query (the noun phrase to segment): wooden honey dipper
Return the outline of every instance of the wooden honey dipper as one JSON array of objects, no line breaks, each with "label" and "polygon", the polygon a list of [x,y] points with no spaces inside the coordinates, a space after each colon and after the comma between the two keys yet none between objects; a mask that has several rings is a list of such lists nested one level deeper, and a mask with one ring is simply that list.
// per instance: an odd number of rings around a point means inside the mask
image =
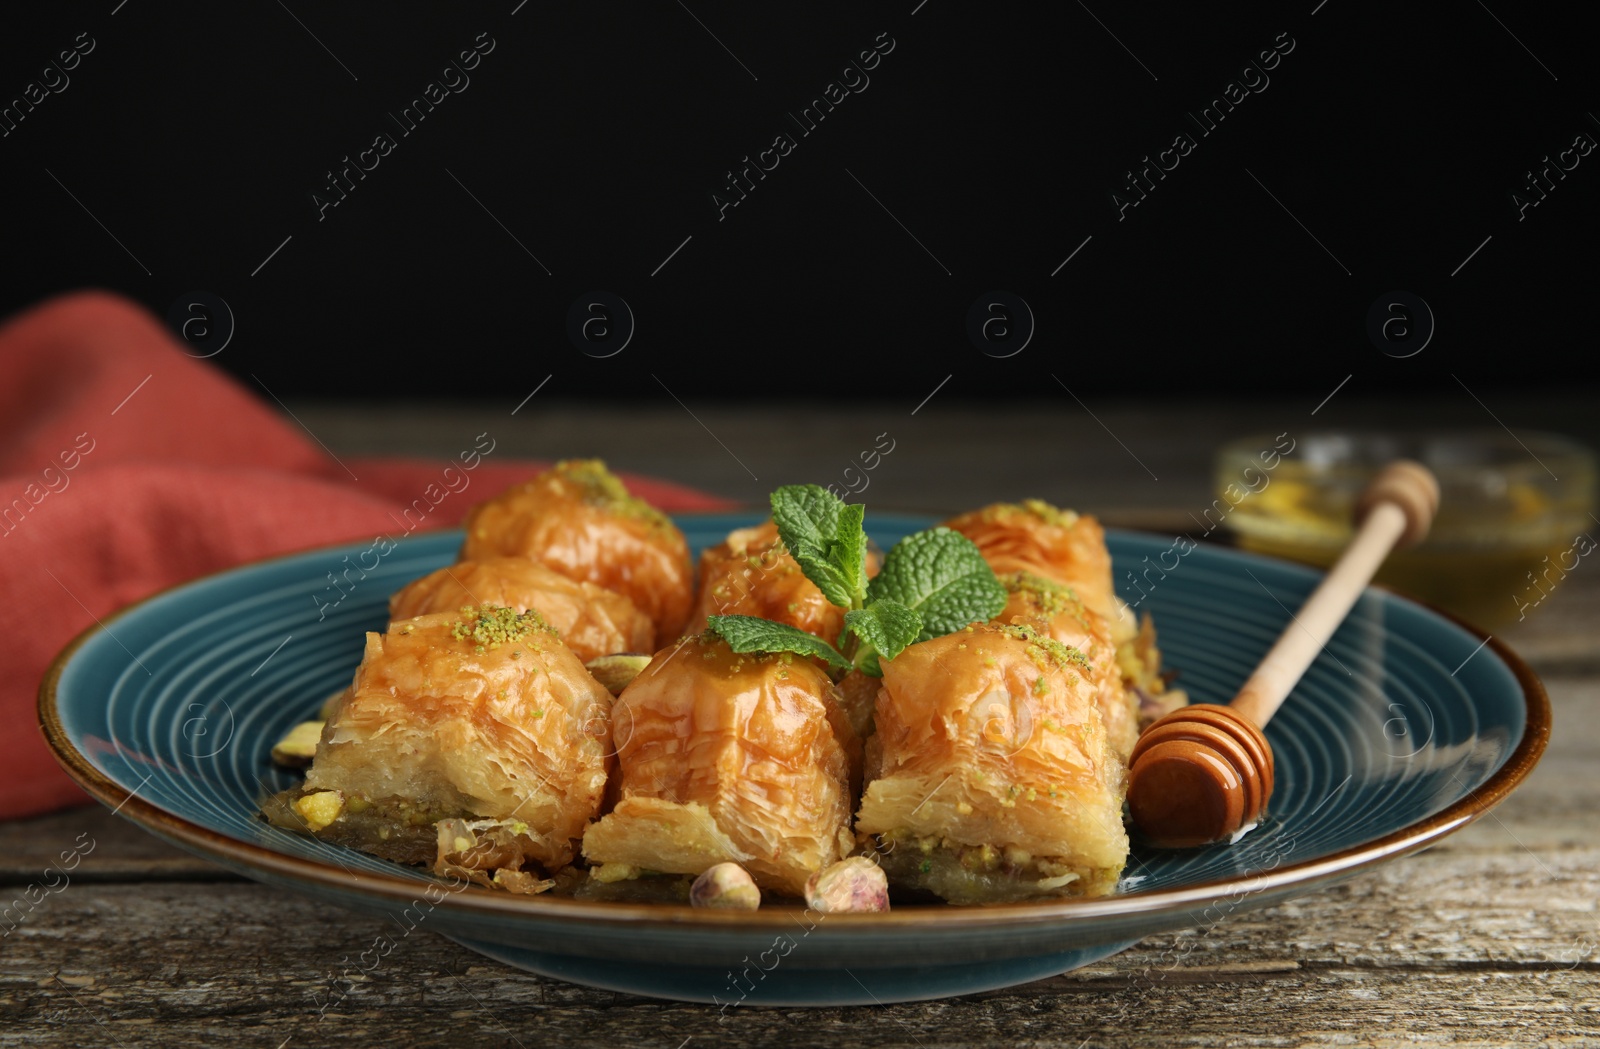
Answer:
[{"label": "wooden honey dipper", "polygon": [[1432,473],[1416,461],[1396,460],[1381,470],[1360,495],[1355,512],[1356,534],[1341,556],[1229,705],[1191,704],[1162,717],[1144,731],[1130,756],[1129,806],[1134,824],[1152,845],[1175,848],[1194,847],[1229,838],[1259,819],[1274,790],[1274,761],[1271,746],[1261,731],[1335,631],[1390,551],[1417,543],[1425,537],[1438,506],[1439,486]]}]

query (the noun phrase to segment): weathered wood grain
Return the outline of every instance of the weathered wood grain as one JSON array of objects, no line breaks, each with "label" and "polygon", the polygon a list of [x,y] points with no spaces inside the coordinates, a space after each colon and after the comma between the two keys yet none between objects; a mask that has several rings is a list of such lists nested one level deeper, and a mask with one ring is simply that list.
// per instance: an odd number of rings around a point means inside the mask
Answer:
[{"label": "weathered wood grain", "polygon": [[443,1044],[452,1035],[469,1044],[661,1045],[666,1031],[698,1043],[834,1045],[845,1030],[853,1043],[946,1045],[1024,1041],[1038,1045],[1143,1044],[1337,1044],[1382,1029],[1427,1028],[1419,1044],[1442,1044],[1487,1023],[1484,1045],[1519,1041],[1519,1034],[1600,1036],[1600,969],[1594,908],[1600,849],[1574,849],[1548,855],[1427,855],[1404,860],[1346,886],[1271,909],[1229,916],[1212,928],[1150,939],[1106,963],[1039,983],[943,1002],[828,1010],[729,1009],[664,1003],[578,987],[500,967],[420,928],[404,939],[378,970],[338,999],[334,982],[343,965],[385,928],[382,920],[325,908],[299,896],[248,884],[77,886],[47,901],[36,918],[9,937],[0,973],[0,1044],[23,1044],[10,1033],[28,1031],[33,1044],[212,1045],[224,1029],[248,1044],[314,1044],[351,1037],[372,1044]]}]

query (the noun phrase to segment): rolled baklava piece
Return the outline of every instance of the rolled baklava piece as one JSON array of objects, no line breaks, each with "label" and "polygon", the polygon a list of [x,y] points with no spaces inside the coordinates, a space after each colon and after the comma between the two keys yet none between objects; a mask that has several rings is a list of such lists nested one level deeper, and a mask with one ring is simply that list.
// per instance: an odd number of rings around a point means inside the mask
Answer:
[{"label": "rolled baklava piece", "polygon": [[770,521],[764,524],[731,532],[724,543],[703,550],[700,561],[700,582],[696,604],[687,629],[690,634],[704,630],[709,616],[739,614],[781,622],[834,643],[843,627],[845,610],[830,603],[818,587],[807,578],[781,541],[776,525]]},{"label": "rolled baklava piece", "polygon": [[572,862],[585,829],[600,811],[608,770],[611,697],[538,614],[497,607],[482,607],[395,621],[385,634],[368,633],[365,653],[348,692],[330,714],[303,786],[276,796],[263,809],[271,822],[399,862],[430,865],[438,873],[460,872],[475,881],[526,892],[549,888],[548,876]]},{"label": "rolled baklava piece", "polygon": [[1125,763],[1139,735],[1137,698],[1124,685],[1110,623],[1079,600],[1071,588],[1025,572],[1016,572],[999,578],[1010,594],[1006,606],[994,622],[1030,626],[1044,636],[1083,654],[1087,662],[1086,672],[1112,748]]},{"label": "rolled baklava piece", "polygon": [[[697,602],[687,630],[690,634],[704,630],[711,615],[748,615],[789,625],[835,644],[842,631],[846,609],[833,605],[807,577],[781,541],[776,525],[771,520],[761,525],[731,532],[725,542],[702,551]],[[878,681],[856,671],[839,681],[839,693],[856,735],[863,741],[872,734],[871,719]],[[868,578],[877,576],[882,557],[870,547],[865,560]]]},{"label": "rolled baklava piece", "polygon": [[1140,728],[1188,701],[1185,693],[1169,689],[1150,614],[1138,616],[1114,593],[1112,566],[1102,527],[1094,517],[1065,510],[1032,498],[1017,504],[994,504],[947,521],[947,526],[971,539],[1000,578],[1023,572],[1070,588],[1075,596],[1108,624],[1125,691],[1136,703]]},{"label": "rolled baklava piece", "polygon": [[1041,500],[1030,499],[1017,504],[995,504],[951,518],[945,525],[972,540],[998,577],[1022,571],[1073,588],[1078,598],[1110,623],[1122,615],[1112,585],[1111,561],[1101,526],[1094,517],[1057,508]]},{"label": "rolled baklava piece", "polygon": [[635,496],[598,460],[569,460],[472,508],[465,523],[466,536],[459,559],[477,561],[498,556],[524,557],[538,562],[571,579],[592,583],[623,595],[652,620],[659,641],[678,637],[693,602],[693,576],[685,537],[666,516]]},{"label": "rolled baklava piece", "polygon": [[708,633],[686,637],[661,652],[619,697],[612,717],[617,745],[619,796],[614,809],[586,831],[583,856],[596,867],[591,875],[609,883],[648,872],[695,876],[723,861],[742,864],[763,891],[801,897],[808,877],[851,851],[849,765],[857,743],[827,675],[808,660],[792,654],[735,654],[721,637]]},{"label": "rolled baklava piece", "polygon": [[589,582],[579,582],[524,557],[494,557],[479,561],[464,561],[438,570],[407,585],[389,599],[391,621],[485,605],[511,608],[519,612],[535,610],[584,663],[607,654],[655,651],[655,625],[628,597]]},{"label": "rolled baklava piece", "polygon": [[875,851],[892,885],[929,892],[955,904],[979,904],[1058,896],[1097,896],[1113,890],[1130,850],[1122,819],[1127,769],[1107,740],[1087,657],[1022,625],[979,624],[911,646],[882,665],[884,676],[878,697],[875,777],[868,783],[855,824],[859,839]]}]

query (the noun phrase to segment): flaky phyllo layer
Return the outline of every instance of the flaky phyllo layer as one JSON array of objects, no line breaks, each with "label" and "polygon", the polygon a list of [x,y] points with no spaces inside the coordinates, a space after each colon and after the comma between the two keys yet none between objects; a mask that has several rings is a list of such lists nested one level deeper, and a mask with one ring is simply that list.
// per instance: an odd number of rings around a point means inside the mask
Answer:
[{"label": "flaky phyllo layer", "polygon": [[1094,517],[1060,509],[1038,500],[1028,500],[1018,504],[995,504],[954,517],[945,525],[971,539],[998,576],[1022,571],[1072,588],[1083,603],[1108,622],[1118,619],[1117,603],[1112,584],[1111,563],[1102,528]]},{"label": "flaky phyllo layer", "polygon": [[662,652],[618,698],[614,719],[618,749],[619,798],[614,809],[586,833],[582,850],[588,862],[670,873],[697,874],[720,862],[743,864],[763,889],[800,896],[808,876],[850,851],[850,760],[860,750],[828,676],[806,659],[792,654],[735,654],[723,639],[706,634],[687,637]]},{"label": "flaky phyllo layer", "polygon": [[1109,743],[1088,658],[1022,625],[974,625],[962,631],[916,644],[885,664],[876,710],[876,736],[869,753],[869,782],[855,823],[859,838],[879,853],[890,876],[903,886],[927,889],[955,902],[986,902],[1040,895],[1098,895],[1112,888],[1130,850],[1121,815],[1126,769]]},{"label": "flaky phyllo layer", "polygon": [[474,507],[465,521],[466,536],[459,556],[463,560],[481,560],[499,555],[532,559],[574,580],[592,583],[625,596],[653,622],[658,644],[679,636],[693,600],[694,578],[685,537],[667,517],[633,495],[597,460],[566,460],[534,478]]},{"label": "flaky phyllo layer", "polygon": [[[1150,615],[1138,616],[1115,595],[1110,556],[1100,524],[1093,516],[1062,510],[1038,499],[1015,504],[997,503],[957,516],[946,523],[976,544],[990,566],[1017,596],[1021,579],[1024,601],[1037,583],[1064,588],[1091,614],[1083,625],[1099,638],[1102,628],[1108,632],[1125,699],[1134,713],[1132,732],[1108,689],[1102,704],[1114,746],[1126,757],[1139,730],[1160,715],[1188,702],[1186,694],[1168,689]],[[1052,616],[1053,628],[1046,632],[1070,644],[1056,629],[1073,630],[1069,620]],[[1001,619],[1006,622],[1021,608],[1011,607]],[[1046,603],[1058,603],[1056,598],[1045,596]]]},{"label": "flaky phyllo layer", "polygon": [[770,521],[754,527],[732,531],[724,543],[703,550],[700,560],[700,588],[688,631],[705,631],[709,616],[735,614],[755,616],[787,624],[832,641],[843,627],[844,610],[832,605],[783,546],[776,525]]},{"label": "flaky phyllo layer", "polygon": [[1073,588],[1020,571],[1001,578],[1009,593],[1008,603],[995,623],[1027,625],[1041,634],[1083,654],[1086,664],[1081,668],[1092,688],[1095,701],[1106,727],[1108,741],[1118,757],[1126,761],[1137,739],[1138,702],[1125,686],[1120,666],[1113,625],[1079,600]]},{"label": "flaky phyllo layer", "polygon": [[395,620],[442,612],[454,613],[463,606],[488,604],[520,611],[536,610],[580,659],[586,662],[609,654],[627,652],[653,652],[656,646],[653,622],[626,597],[591,583],[577,581],[526,557],[493,557],[480,561],[463,561],[440,569],[407,585],[390,598],[390,616]]},{"label": "flaky phyllo layer", "polygon": [[416,863],[431,844],[436,867],[549,871],[572,861],[584,830],[601,808],[610,757],[610,697],[537,614],[487,606],[396,621],[385,634],[368,633],[365,654],[351,687],[326,724],[304,787],[266,811],[292,811],[316,835]]}]

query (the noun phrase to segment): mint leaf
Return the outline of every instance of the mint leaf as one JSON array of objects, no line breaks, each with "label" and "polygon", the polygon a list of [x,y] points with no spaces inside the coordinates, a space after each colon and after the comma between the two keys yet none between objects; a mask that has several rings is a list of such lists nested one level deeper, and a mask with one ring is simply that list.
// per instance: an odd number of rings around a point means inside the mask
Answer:
[{"label": "mint leaf", "polygon": [[881,570],[868,586],[869,602],[896,601],[921,615],[922,625],[919,641],[960,630],[971,623],[990,620],[1004,609],[1008,595],[974,544],[964,536],[942,526],[910,535],[895,545],[886,556]]},{"label": "mint leaf", "polygon": [[[848,611],[845,616],[845,625],[867,646],[883,659],[892,659],[917,640],[922,630],[922,620],[917,612],[897,601],[887,598],[875,602],[864,609]],[[857,663],[864,662],[858,653]]]},{"label": "mint leaf", "polygon": [[802,547],[792,552],[804,575],[821,590],[824,597],[833,605],[849,609],[852,604],[852,591],[846,576],[826,553],[815,548]]},{"label": "mint leaf", "polygon": [[864,508],[861,504],[847,505],[823,488],[813,485],[795,485],[778,488],[771,496],[773,514],[781,539],[808,579],[816,585],[832,605],[849,609],[862,607],[866,596]]},{"label": "mint leaf", "polygon": [[783,541],[793,554],[802,546],[822,550],[827,543],[836,539],[839,531],[839,518],[846,504],[822,487],[815,485],[790,485],[781,487],[772,492],[770,499],[773,517]]},{"label": "mint leaf", "polygon": [[865,602],[867,584],[866,565],[867,537],[864,530],[864,504],[849,504],[844,506],[839,516],[835,541],[828,546],[829,558],[847,585],[847,601],[832,603],[845,608],[860,608]]},{"label": "mint leaf", "polygon": [[856,504],[842,506],[835,522],[837,537],[828,539],[818,547],[805,543],[790,549],[806,577],[816,585],[832,605],[845,608],[858,607],[864,601],[866,585],[865,566],[865,549],[866,539],[862,526],[864,506]]},{"label": "mint leaf", "polygon": [[802,655],[820,657],[839,670],[851,669],[852,663],[825,641],[794,627],[756,617],[739,615],[708,616],[708,627],[727,641],[736,653],[761,652],[790,652]]}]

